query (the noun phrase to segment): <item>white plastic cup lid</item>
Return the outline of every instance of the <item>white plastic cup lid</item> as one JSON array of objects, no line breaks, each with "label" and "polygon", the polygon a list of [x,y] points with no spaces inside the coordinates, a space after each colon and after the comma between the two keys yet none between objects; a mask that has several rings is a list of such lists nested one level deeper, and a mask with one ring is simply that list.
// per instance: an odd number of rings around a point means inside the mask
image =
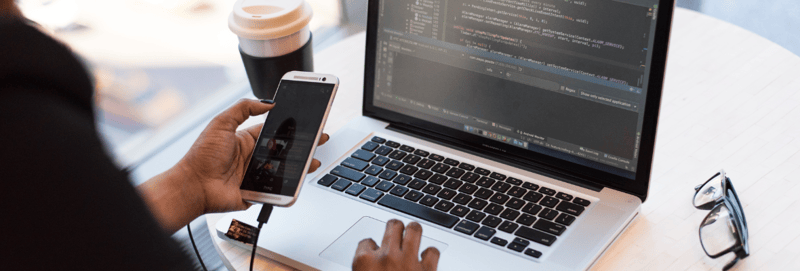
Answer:
[{"label": "white plastic cup lid", "polygon": [[300,31],[307,26],[311,19],[313,12],[309,4],[302,0],[238,0],[234,5],[233,11],[229,17],[229,27],[238,37],[254,40],[266,40],[275,39],[291,35]]}]

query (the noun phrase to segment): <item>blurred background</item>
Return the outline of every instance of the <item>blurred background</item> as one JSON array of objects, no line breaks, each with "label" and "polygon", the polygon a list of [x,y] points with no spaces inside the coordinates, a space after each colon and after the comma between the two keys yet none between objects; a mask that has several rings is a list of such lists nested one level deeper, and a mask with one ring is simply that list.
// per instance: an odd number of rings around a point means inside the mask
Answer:
[{"label": "blurred background", "polygon": [[[133,167],[152,156],[250,91],[238,50],[238,39],[227,28],[227,19],[235,1],[231,0],[17,0],[24,14],[30,19],[39,23],[54,36],[71,46],[85,61],[95,81],[99,129],[118,164],[123,167]],[[676,6],[699,12],[726,21],[762,36],[795,53],[800,55],[800,0],[677,0]],[[308,0],[314,11],[311,27],[314,37],[314,50],[319,51],[336,42],[365,29],[366,19],[366,0]],[[192,223],[201,255],[211,270],[225,268],[213,247],[203,218]],[[174,237],[182,242],[192,252],[186,231],[179,231]],[[143,182],[134,176],[134,183]]]}]

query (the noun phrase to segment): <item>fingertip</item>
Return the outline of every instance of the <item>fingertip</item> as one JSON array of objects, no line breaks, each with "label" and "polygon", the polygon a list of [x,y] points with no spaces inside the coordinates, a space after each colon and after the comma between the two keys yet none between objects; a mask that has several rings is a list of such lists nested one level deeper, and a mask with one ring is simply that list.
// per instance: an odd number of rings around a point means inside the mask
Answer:
[{"label": "fingertip", "polygon": [[268,99],[262,99],[258,101],[262,102],[260,103],[269,104],[274,104],[274,100]]}]

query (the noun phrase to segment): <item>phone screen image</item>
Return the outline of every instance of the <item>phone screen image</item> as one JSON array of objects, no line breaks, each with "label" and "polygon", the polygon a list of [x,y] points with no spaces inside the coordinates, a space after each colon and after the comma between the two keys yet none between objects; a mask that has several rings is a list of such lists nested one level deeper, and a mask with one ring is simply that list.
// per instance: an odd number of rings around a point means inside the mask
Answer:
[{"label": "phone screen image", "polygon": [[305,166],[315,142],[316,135],[321,125],[332,93],[335,85],[284,80],[280,82],[275,99],[275,107],[270,111],[255,147],[240,188],[244,190],[289,196],[293,196],[301,180]]}]

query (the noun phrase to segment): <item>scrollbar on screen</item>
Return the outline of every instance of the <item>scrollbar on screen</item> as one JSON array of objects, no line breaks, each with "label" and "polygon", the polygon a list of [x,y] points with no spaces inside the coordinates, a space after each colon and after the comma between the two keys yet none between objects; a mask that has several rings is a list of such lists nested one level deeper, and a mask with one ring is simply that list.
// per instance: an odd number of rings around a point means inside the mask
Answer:
[{"label": "scrollbar on screen", "polygon": [[301,180],[304,168],[312,149],[317,132],[322,122],[334,85],[283,80],[280,84],[275,100],[275,106],[270,112],[259,137],[240,189],[266,193],[293,196]]}]

